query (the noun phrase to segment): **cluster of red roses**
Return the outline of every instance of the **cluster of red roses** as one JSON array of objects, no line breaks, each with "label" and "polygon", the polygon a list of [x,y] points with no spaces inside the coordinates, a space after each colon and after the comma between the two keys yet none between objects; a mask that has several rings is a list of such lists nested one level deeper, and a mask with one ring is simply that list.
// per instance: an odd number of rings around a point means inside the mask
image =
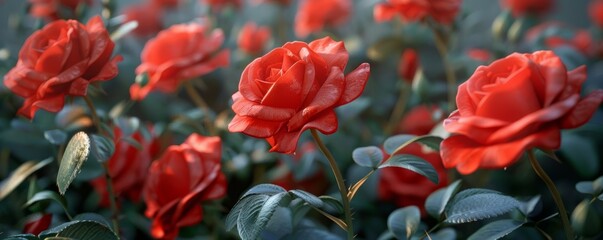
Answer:
[{"label": "cluster of red roses", "polygon": [[[478,68],[470,78],[459,86],[456,101],[458,108],[444,120],[444,129],[453,134],[441,143],[441,152],[427,152],[416,143],[401,152],[420,156],[433,164],[442,180],[438,186],[416,174],[397,169],[382,170],[378,195],[402,205],[421,205],[428,194],[447,184],[445,168],[457,168],[460,173],[469,174],[480,168],[504,168],[514,163],[526,151],[534,148],[557,149],[560,145],[560,130],[577,127],[587,122],[603,100],[603,91],[597,90],[585,97],[580,96],[581,87],[586,78],[585,66],[569,70],[551,50],[524,54],[515,53]],[[338,120],[334,109],[359,98],[369,78],[370,68],[368,63],[363,63],[348,73],[344,73],[349,57],[344,44],[327,37],[309,42],[289,42],[252,61],[242,73],[238,91],[232,95],[234,116],[228,126],[229,131],[265,139],[275,152],[295,153],[301,133],[314,128],[324,134],[332,134],[338,129]],[[226,193],[226,177],[221,171],[221,142],[219,137],[205,137],[193,133],[183,144],[170,146],[161,153],[155,139],[145,139],[139,132],[132,136],[143,146],[139,149],[121,141],[121,129],[114,128],[115,153],[109,161],[110,173],[115,182],[115,192],[136,202],[142,196],[147,205],[146,216],[153,219],[151,234],[157,238],[175,238],[180,227],[198,223],[203,215],[199,202],[223,197]],[[21,48],[17,65],[4,76],[4,83],[11,91],[26,99],[18,113],[32,120],[38,108],[55,113],[63,108],[66,96],[86,96],[89,85],[112,79],[117,75],[120,56],[113,56],[114,44],[99,17],[94,17],[85,25],[74,20],[55,20],[30,36]],[[160,32],[147,43],[141,55],[142,63],[136,70],[137,75],[146,75],[148,80],[132,84],[130,92],[132,100],[143,100],[152,90],[173,94],[181,83],[228,65],[230,52],[221,48],[224,41],[224,33],[203,24],[192,23],[174,25]],[[398,16],[407,21],[420,21],[430,18],[442,24],[451,24],[460,8],[460,0],[424,1],[402,1],[390,0],[374,7],[376,21],[386,21]],[[296,20],[295,31],[301,38],[328,25],[339,25],[349,17],[352,3],[346,0],[302,0]],[[398,131],[420,135],[427,134],[441,119],[433,119],[433,113],[437,108],[422,106],[409,112]],[[238,43],[240,48],[251,54],[261,53],[265,43],[270,37],[270,30],[251,23],[243,27]],[[417,55],[411,50],[404,53],[400,71],[401,77],[411,82],[418,66]],[[503,1],[517,14],[550,8],[534,1],[510,1]],[[143,25],[161,23],[155,20],[161,14],[153,14],[142,8],[134,8],[125,15]],[[32,13],[52,19],[58,18],[56,9],[33,0]],[[105,179],[98,179],[92,183],[106,202]],[[180,1],[156,1],[147,6],[176,7]],[[79,1],[61,1],[62,5],[75,10]],[[141,27],[146,33],[158,31],[160,27]],[[226,1],[205,1],[213,6]],[[230,1],[233,6],[241,7],[240,1]],[[274,1],[286,6],[291,1]]]}]

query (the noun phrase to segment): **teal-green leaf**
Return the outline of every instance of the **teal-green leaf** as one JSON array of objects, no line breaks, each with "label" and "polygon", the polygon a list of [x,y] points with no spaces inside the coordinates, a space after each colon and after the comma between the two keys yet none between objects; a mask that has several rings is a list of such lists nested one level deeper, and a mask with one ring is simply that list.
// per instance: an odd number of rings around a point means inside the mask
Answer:
[{"label": "teal-green leaf", "polygon": [[64,197],[53,191],[45,190],[47,191],[42,191],[35,194],[25,203],[23,207],[28,207],[38,202],[43,201],[49,200],[57,202],[63,209],[68,216],[69,216],[68,208],[66,199]]},{"label": "teal-green leaf", "polygon": [[271,184],[258,184],[247,191],[241,198],[244,198],[250,195],[258,194],[271,195],[277,194],[278,193],[285,192],[287,191],[283,188],[277,185]]},{"label": "teal-green leaf", "polygon": [[110,159],[113,154],[115,150],[115,145],[112,140],[111,140],[106,137],[100,135],[94,134],[92,134],[91,137],[90,146],[92,155],[96,160],[100,162],[104,162]]},{"label": "teal-green leaf", "polygon": [[396,238],[401,240],[410,239],[410,238],[418,228],[420,223],[420,210],[415,206],[411,206],[399,209],[398,209],[390,214],[387,221],[388,229],[393,233]]},{"label": "teal-green leaf", "polygon": [[259,214],[265,203],[270,197],[266,195],[258,195],[249,196],[253,199],[247,202],[243,207],[239,213],[237,219],[237,228],[239,235],[242,239],[248,239],[253,240],[257,239],[256,223]]},{"label": "teal-green leaf", "polygon": [[237,202],[226,216],[225,225],[226,230],[229,231],[233,229],[237,224],[237,221],[240,213],[243,209],[250,201],[254,201],[255,198],[262,197],[261,195],[251,195],[249,196],[241,199]]},{"label": "teal-green leaf", "polygon": [[423,159],[419,157],[413,155],[405,154],[393,155],[389,160],[388,160],[379,166],[379,168],[390,167],[398,167],[406,169],[417,173],[426,177],[431,181],[437,185],[439,181],[439,176],[435,169],[430,163]]},{"label": "teal-green leaf", "polygon": [[334,198],[330,196],[320,196],[319,198],[324,204],[322,208],[320,209],[335,216],[341,215],[344,213],[344,209],[342,204],[339,200]]},{"label": "teal-green leaf", "polygon": [[122,132],[122,136],[124,137],[128,137],[130,136],[138,130],[140,126],[140,121],[138,118],[134,117],[120,117],[114,120],[114,121],[119,128]]},{"label": "teal-green leaf", "polygon": [[[497,193],[488,192],[484,193],[479,193],[466,196],[460,194],[468,191],[466,190],[456,195],[448,210],[446,209],[446,218],[445,222],[450,223],[462,223],[476,221],[490,218],[502,215],[516,208],[521,208],[521,203],[514,198]],[[462,197],[458,200],[459,194]]]},{"label": "teal-green leaf", "polygon": [[602,193],[603,193],[603,176],[602,176],[592,181],[584,181],[576,183],[575,187],[577,191],[586,194],[588,194],[596,196]]},{"label": "teal-green leaf", "polygon": [[380,164],[383,159],[383,154],[380,148],[379,148],[375,146],[366,146],[368,147],[364,147],[356,148],[352,153],[352,157],[355,163],[363,167],[374,168],[375,168]]},{"label": "teal-green leaf", "polygon": [[253,229],[252,237],[248,239],[256,239],[264,229],[276,210],[280,203],[290,197],[286,192],[282,192],[271,196],[265,201],[263,205],[258,214],[257,219],[255,222],[255,226]]},{"label": "teal-green leaf", "polygon": [[108,227],[101,223],[95,221],[87,220],[74,220],[60,225],[42,232],[39,236],[40,238],[44,239],[48,237],[60,237],[76,239],[93,239],[114,240],[118,240],[118,236]]},{"label": "teal-green leaf", "polygon": [[302,190],[300,190],[294,189],[296,190],[291,190],[288,192],[300,199],[301,199],[310,205],[310,206],[318,208],[322,208],[324,204],[321,199],[310,193]]},{"label": "teal-green leaf", "polygon": [[18,235],[13,235],[3,238],[3,240],[38,240],[40,239],[36,236],[32,234],[16,234]]},{"label": "teal-green leaf", "polygon": [[434,192],[427,198],[425,202],[425,206],[426,212],[436,219],[440,218],[450,200],[458,191],[460,187],[460,179],[448,185],[446,188],[440,189]]},{"label": "teal-green leaf", "polygon": [[540,195],[538,195],[525,202],[521,202],[522,204],[520,208],[518,209],[525,215],[523,216],[527,216],[533,212],[540,201]]},{"label": "teal-green leaf", "polygon": [[51,144],[55,145],[59,145],[64,144],[67,138],[67,134],[63,131],[59,129],[56,129],[52,130],[48,130],[44,132],[44,136]]},{"label": "teal-green leaf", "polygon": [[452,228],[444,228],[435,233],[429,235],[429,239],[436,240],[453,240],[457,239],[457,235],[456,231]]},{"label": "teal-green leaf", "polygon": [[406,143],[417,137],[416,135],[404,134],[400,134],[402,135],[397,135],[387,138],[383,144],[384,150],[387,154],[392,154],[397,148]]},{"label": "teal-green leaf", "polygon": [[585,199],[576,206],[572,213],[571,218],[571,223],[572,227],[576,232],[578,234],[585,237],[593,237],[600,233],[602,229],[602,223],[601,218],[598,214],[596,210],[591,205],[590,201],[587,199]]},{"label": "teal-green leaf", "polygon": [[485,225],[478,230],[469,237],[468,240],[494,240],[499,239],[509,234],[522,226],[525,223],[511,219],[503,219],[505,220],[500,220],[489,223]]},{"label": "teal-green leaf", "polygon": [[81,170],[81,167],[88,157],[90,149],[90,140],[87,134],[83,132],[79,132],[72,137],[67,146],[63,155],[59,168],[56,181],[60,194],[63,195],[73,180]]}]

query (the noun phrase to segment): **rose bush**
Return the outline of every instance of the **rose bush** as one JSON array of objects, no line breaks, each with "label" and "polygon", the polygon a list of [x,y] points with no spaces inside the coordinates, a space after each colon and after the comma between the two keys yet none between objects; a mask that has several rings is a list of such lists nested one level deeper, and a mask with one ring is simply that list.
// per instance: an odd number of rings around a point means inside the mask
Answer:
[{"label": "rose bush", "polygon": [[296,148],[297,142],[302,132],[308,129],[316,129],[325,134],[333,134],[337,129],[338,124],[334,108],[350,102],[360,96],[368,79],[370,70],[369,64],[364,63],[345,76],[343,72],[348,60],[348,54],[343,43],[334,41],[328,37],[312,41],[309,45],[303,42],[290,42],[256,59],[247,66],[242,74],[238,92],[233,95],[233,102],[232,109],[236,114],[228,126],[230,132],[242,132],[248,135],[259,138],[265,138],[272,147],[270,151],[286,153],[293,153]]},{"label": "rose bush", "polygon": [[30,119],[34,117],[35,112],[40,109],[52,112],[58,112],[63,108],[66,96],[86,96],[88,84],[110,80],[118,74],[117,64],[122,58],[118,56],[112,57],[113,51],[115,45],[104,26],[101,17],[95,16],[85,25],[73,20],[58,20],[33,33],[24,43],[19,53],[19,62],[4,77],[4,83],[9,90],[25,99],[23,106],[19,109],[18,113]]},{"label": "rose bush", "polygon": [[339,26],[347,22],[351,14],[352,6],[350,0],[304,0],[300,2],[299,9],[295,18],[294,28],[295,32],[298,37],[305,37],[313,33],[319,32],[328,26],[333,27]]},{"label": "rose bush", "polygon": [[203,209],[200,203],[206,201],[221,198],[226,194],[226,177],[221,171],[221,141],[219,137],[206,137],[196,134],[191,134],[183,144],[170,146],[160,158],[151,164],[143,190],[143,194],[147,207],[145,215],[152,219],[151,234],[154,238],[163,239],[174,239],[178,234],[180,227],[193,225],[201,221],[203,217]]},{"label": "rose bush", "polygon": [[220,67],[228,66],[229,62],[229,50],[219,50],[224,41],[224,35],[221,29],[214,30],[207,36],[208,26],[196,23],[174,25],[160,32],[155,38],[148,41],[141,54],[141,63],[136,69],[137,75],[148,74],[148,82],[136,82],[130,88],[130,95],[133,100],[141,100],[145,98],[149,92],[157,90],[166,93],[171,93],[175,91],[181,82],[204,75]]},{"label": "rose bush", "polygon": [[568,71],[560,58],[551,51],[540,51],[529,54],[514,53],[487,66],[480,66],[466,82],[460,85],[456,100],[458,107],[444,122],[445,129],[454,135],[441,142],[441,155],[446,168],[456,167],[461,174],[469,174],[480,168],[503,168],[515,163],[523,152],[532,148],[557,149],[560,145],[560,130],[581,126],[588,121],[603,99],[603,90],[596,90],[584,98],[580,97],[581,86],[586,78],[584,66]]}]

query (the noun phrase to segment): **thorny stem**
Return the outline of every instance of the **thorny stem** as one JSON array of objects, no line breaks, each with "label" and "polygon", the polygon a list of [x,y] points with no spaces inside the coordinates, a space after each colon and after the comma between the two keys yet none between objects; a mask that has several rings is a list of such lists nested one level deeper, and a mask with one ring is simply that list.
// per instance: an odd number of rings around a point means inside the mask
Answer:
[{"label": "thorny stem", "polygon": [[433,25],[431,28],[433,32],[435,41],[435,45],[439,52],[441,57],[446,76],[448,93],[448,109],[451,113],[456,107],[456,79],[454,71],[448,58],[448,53],[449,49],[448,48],[443,34],[436,29]]},{"label": "thorny stem", "polygon": [[316,143],[328,160],[332,171],[333,171],[341,196],[343,204],[345,218],[345,222],[347,227],[347,239],[349,240],[354,239],[354,233],[353,229],[351,209],[350,204],[350,200],[348,197],[348,190],[345,185],[343,176],[336,163],[335,159],[331,153],[326,147],[320,138],[317,131],[315,129],[311,129],[311,133]]},{"label": "thorny stem", "polygon": [[[116,195],[114,191],[112,178],[110,175],[108,161],[102,163],[105,174],[107,189],[109,196],[110,207],[112,212],[112,222],[114,230],[119,239],[120,232],[119,223],[118,217],[119,219],[119,211],[117,207],[117,199]],[[96,110],[92,102],[88,96],[83,96],[84,99],[91,113],[94,124],[100,134],[104,133],[103,132],[98,115],[96,114]]]},{"label": "thorny stem", "polygon": [[540,165],[534,154],[533,150],[529,150],[528,155],[529,159],[532,166],[537,175],[543,180],[545,184],[548,188],[559,210],[559,213],[562,221],[566,236],[568,240],[574,239],[574,234],[570,224],[568,216],[560,194],[556,187],[554,183]]},{"label": "thorny stem", "polygon": [[202,97],[198,94],[191,81],[186,81],[183,83],[185,89],[187,93],[198,108],[202,110],[204,113],[203,119],[207,129],[210,135],[215,136],[217,135],[217,132],[210,118],[210,109],[208,105]]}]

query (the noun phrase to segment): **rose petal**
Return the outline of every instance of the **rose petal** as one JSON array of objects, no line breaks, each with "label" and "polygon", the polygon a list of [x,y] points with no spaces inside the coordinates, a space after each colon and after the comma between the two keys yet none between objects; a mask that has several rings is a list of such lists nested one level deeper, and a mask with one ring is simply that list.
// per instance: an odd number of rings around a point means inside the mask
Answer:
[{"label": "rose petal", "polygon": [[250,136],[261,138],[265,138],[271,136],[281,128],[282,122],[278,121],[268,121],[237,115],[235,115],[227,127],[230,132],[242,132]]},{"label": "rose petal", "polygon": [[345,76],[345,83],[344,92],[338,103],[336,105],[338,106],[346,104],[354,100],[360,96],[364,90],[369,77],[370,71],[370,65],[367,63],[363,63],[353,71],[349,73]]},{"label": "rose petal", "polygon": [[603,90],[595,90],[577,103],[575,107],[567,114],[561,119],[561,128],[565,129],[578,127],[584,124],[589,120],[600,105],[603,100]]},{"label": "rose petal", "polygon": [[325,37],[320,39],[313,41],[307,45],[315,52],[322,56],[328,66],[336,66],[343,70],[347,64],[349,55],[342,41],[337,42],[329,37]]},{"label": "rose petal", "polygon": [[269,150],[272,152],[289,153],[294,153],[296,149],[297,143],[299,138],[304,131],[308,129],[317,129],[322,133],[326,135],[334,133],[337,129],[338,126],[336,114],[333,110],[328,110],[330,111],[325,111],[316,116],[314,120],[306,124],[298,131],[293,132],[289,132],[284,129],[282,129],[271,137],[266,139],[271,145],[273,147]]},{"label": "rose petal", "polygon": [[300,107],[302,100],[301,92],[302,88],[303,78],[305,75],[305,62],[299,61],[289,68],[273,85],[263,98],[260,104],[275,107],[288,108],[292,108],[296,109]]},{"label": "rose petal", "polygon": [[274,121],[282,121],[290,119],[294,115],[296,111],[295,109],[287,108],[281,108],[266,106],[248,100],[244,98],[241,98],[233,103],[232,108],[234,112],[238,115],[249,117],[256,118],[263,120]]}]

